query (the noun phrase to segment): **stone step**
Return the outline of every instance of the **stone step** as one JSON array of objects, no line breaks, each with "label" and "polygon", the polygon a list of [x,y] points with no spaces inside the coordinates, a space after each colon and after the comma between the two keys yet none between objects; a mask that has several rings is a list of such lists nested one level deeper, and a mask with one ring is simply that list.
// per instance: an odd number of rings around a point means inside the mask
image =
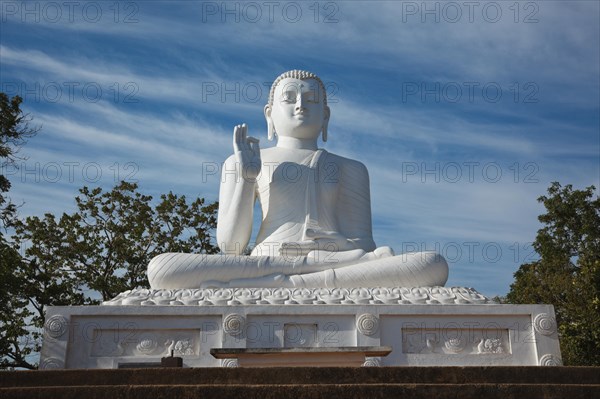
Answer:
[{"label": "stone step", "polygon": [[587,399],[600,397],[600,385],[566,384],[369,384],[356,383],[352,384],[299,384],[275,385],[267,384],[261,385],[253,384],[173,385],[96,385],[60,387],[50,386],[0,388],[0,397],[8,399],[98,399],[102,398],[119,399],[180,398],[224,399],[230,398],[263,399],[299,398],[316,399],[346,398],[351,399],[405,398],[450,399],[462,398],[511,399],[534,399],[538,398],[549,399]]},{"label": "stone step", "polygon": [[323,384],[355,384],[359,382],[363,385],[378,384],[555,384],[600,385],[600,368],[590,367],[363,367],[359,368],[339,367],[242,368],[158,368],[136,369],[83,369],[0,372],[0,387],[87,386],[109,385],[113,386],[184,385],[266,385],[295,384],[300,385]]}]

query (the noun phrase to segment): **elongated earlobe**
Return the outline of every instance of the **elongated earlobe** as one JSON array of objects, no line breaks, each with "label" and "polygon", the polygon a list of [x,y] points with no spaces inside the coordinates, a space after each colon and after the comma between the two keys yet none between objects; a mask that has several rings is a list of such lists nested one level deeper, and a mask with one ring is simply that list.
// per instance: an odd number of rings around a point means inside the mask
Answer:
[{"label": "elongated earlobe", "polygon": [[328,134],[328,124],[330,116],[330,110],[328,106],[325,106],[324,113],[324,120],[322,128],[322,138],[323,142],[326,142],[328,137],[327,132]]},{"label": "elongated earlobe", "polygon": [[267,122],[268,136],[268,140],[271,141],[273,140],[276,133],[274,127],[271,116],[271,110],[272,112],[271,105],[267,104],[264,109],[264,114]]},{"label": "elongated earlobe", "polygon": [[274,135],[275,135],[273,124],[270,122],[267,123],[268,131],[268,140],[271,141],[274,139]]}]

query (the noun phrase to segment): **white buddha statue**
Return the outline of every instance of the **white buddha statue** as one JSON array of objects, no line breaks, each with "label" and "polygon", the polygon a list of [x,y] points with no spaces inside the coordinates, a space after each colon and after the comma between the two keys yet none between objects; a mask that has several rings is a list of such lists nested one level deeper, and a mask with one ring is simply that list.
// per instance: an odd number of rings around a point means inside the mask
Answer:
[{"label": "white buddha statue", "polygon": [[[360,162],[329,153],[317,146],[319,135],[326,141],[330,111],[323,82],[311,72],[293,70],[280,75],[272,85],[268,104],[263,108],[268,127],[268,138],[278,140],[275,147],[260,149],[258,139],[248,136],[246,124],[235,126],[233,133],[233,154],[224,162],[220,189],[217,231],[217,239],[222,255],[167,253],[155,257],[148,266],[148,276],[152,288],[162,289],[181,288],[236,287],[294,287],[317,288],[322,287],[433,286],[444,285],[448,276],[448,266],[444,258],[434,252],[420,252],[395,255],[389,247],[377,247],[372,237],[369,178],[366,167]],[[249,242],[252,230],[254,205],[256,200],[260,202],[262,219],[255,246],[250,256],[241,255]]]}]

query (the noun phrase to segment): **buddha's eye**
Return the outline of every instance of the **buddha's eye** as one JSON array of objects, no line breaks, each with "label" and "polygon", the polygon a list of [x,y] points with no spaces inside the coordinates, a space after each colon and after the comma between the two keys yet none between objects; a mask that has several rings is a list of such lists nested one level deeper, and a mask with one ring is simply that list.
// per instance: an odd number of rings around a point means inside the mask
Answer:
[{"label": "buddha's eye", "polygon": [[306,93],[305,93],[304,97],[305,101],[312,103],[317,103],[318,101],[318,97],[314,91],[312,90]]},{"label": "buddha's eye", "polygon": [[289,103],[294,103],[296,102],[297,94],[296,90],[288,90],[283,92],[283,101]]}]

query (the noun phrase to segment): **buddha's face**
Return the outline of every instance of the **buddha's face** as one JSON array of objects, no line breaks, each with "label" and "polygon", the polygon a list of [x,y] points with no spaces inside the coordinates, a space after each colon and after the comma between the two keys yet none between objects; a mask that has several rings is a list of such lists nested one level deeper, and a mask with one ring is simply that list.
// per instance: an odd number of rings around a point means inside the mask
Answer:
[{"label": "buddha's face", "polygon": [[279,82],[274,92],[273,104],[265,106],[265,114],[268,123],[272,122],[277,136],[285,136],[303,139],[316,139],[329,119],[329,109],[324,103],[324,94],[318,82],[313,79],[302,80],[291,78],[286,78]]}]

